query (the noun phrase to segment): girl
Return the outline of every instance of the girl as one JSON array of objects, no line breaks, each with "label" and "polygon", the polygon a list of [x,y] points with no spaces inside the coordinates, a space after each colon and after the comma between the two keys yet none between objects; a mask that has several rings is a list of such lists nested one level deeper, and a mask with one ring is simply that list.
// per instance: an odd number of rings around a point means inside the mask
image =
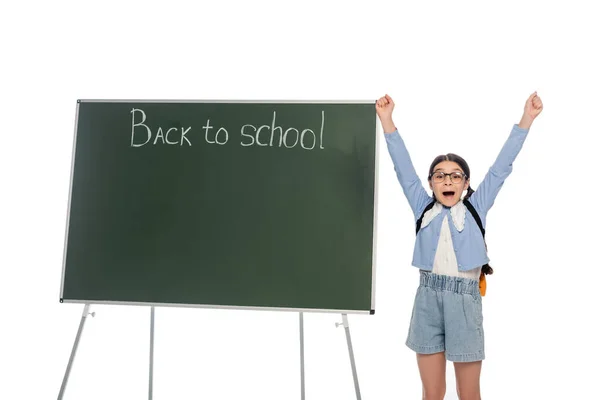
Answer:
[{"label": "girl", "polygon": [[[435,158],[429,169],[428,182],[434,197],[428,195],[416,173],[405,145],[392,120],[393,100],[388,94],[376,101],[376,110],[383,127],[388,148],[401,186],[413,211],[418,230],[413,256],[412,265],[420,269],[420,285],[417,290],[406,345],[417,353],[417,362],[423,386],[423,399],[443,399],[446,391],[445,374],[446,360],[454,362],[458,396],[461,400],[480,399],[479,379],[484,352],[484,337],[481,294],[479,284],[481,273],[491,273],[483,236],[473,214],[467,210],[464,200],[469,199],[484,228],[487,214],[505,180],[512,171],[512,165],[522,146],[532,124],[544,107],[536,91],[527,99],[520,123],[514,125],[507,141],[476,191],[470,187],[470,170],[464,159],[454,154],[441,155]],[[468,192],[461,201],[464,191]]]}]

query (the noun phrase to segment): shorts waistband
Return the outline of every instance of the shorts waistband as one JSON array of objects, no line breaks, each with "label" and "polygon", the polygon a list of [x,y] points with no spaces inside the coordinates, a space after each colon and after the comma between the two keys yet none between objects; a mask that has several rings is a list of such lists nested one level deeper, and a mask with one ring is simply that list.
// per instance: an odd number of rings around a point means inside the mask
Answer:
[{"label": "shorts waistband", "polygon": [[420,271],[420,284],[423,286],[429,287],[434,289],[450,291],[463,294],[480,295],[479,286],[479,282],[475,280],[466,278],[435,274],[430,272]]}]

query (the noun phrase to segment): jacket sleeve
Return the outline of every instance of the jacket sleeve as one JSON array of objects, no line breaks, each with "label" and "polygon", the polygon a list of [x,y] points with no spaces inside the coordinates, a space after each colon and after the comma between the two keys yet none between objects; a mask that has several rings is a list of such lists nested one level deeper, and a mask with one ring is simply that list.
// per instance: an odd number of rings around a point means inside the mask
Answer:
[{"label": "jacket sleeve", "polygon": [[515,123],[507,140],[501,150],[495,161],[488,171],[483,180],[477,189],[471,196],[469,200],[477,210],[485,216],[494,203],[497,195],[507,177],[509,176],[513,169],[512,164],[521,150],[528,133],[529,129],[520,128]]},{"label": "jacket sleeve", "polygon": [[389,152],[397,175],[398,180],[410,205],[416,220],[419,218],[426,205],[432,201],[432,197],[428,195],[417,175],[403,140],[400,136],[397,130],[393,132],[384,134]]}]

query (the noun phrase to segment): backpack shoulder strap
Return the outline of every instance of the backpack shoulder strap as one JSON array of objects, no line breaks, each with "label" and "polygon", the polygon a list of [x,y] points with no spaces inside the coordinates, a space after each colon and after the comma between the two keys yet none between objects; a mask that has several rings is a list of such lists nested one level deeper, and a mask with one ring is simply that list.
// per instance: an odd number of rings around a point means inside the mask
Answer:
[{"label": "backpack shoulder strap", "polygon": [[[485,229],[484,229],[480,218],[473,205],[469,201],[465,199],[463,202],[467,208],[474,218],[482,234],[484,241],[485,246],[487,252],[487,244],[485,241]],[[482,295],[485,295],[486,288],[485,279],[485,274],[492,274],[493,270],[487,262],[486,264],[482,266],[482,270],[480,276],[480,291]]]},{"label": "backpack shoulder strap", "polygon": [[435,198],[433,201],[426,206],[419,219],[417,220],[416,225],[416,233],[417,235],[421,227],[422,221],[426,212],[433,208],[436,202]]},{"label": "backpack shoulder strap", "polygon": [[463,199],[464,206],[465,205],[474,218],[481,232],[483,237],[485,238],[485,230],[483,227],[482,222],[480,218],[473,205],[466,199],[464,201]]}]

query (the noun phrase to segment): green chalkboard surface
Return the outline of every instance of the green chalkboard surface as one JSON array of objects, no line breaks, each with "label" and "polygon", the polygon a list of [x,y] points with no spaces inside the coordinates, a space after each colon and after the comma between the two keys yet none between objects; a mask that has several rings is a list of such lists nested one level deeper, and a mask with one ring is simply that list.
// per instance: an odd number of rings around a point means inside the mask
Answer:
[{"label": "green chalkboard surface", "polygon": [[77,102],[75,139],[60,302],[76,302],[299,310],[312,311],[374,312],[374,231],[376,184],[376,115],[374,102],[249,102],[82,100]]}]

